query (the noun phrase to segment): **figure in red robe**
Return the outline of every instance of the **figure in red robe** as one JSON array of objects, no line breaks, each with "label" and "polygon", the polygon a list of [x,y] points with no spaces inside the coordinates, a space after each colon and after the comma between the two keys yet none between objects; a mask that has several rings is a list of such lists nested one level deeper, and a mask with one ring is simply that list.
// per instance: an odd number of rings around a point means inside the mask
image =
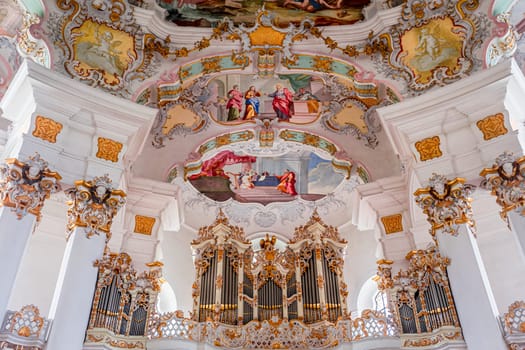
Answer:
[{"label": "figure in red robe", "polygon": [[291,118],[293,106],[293,94],[286,88],[285,88],[280,84],[276,84],[276,91],[268,95],[269,97],[273,97],[272,106],[277,115],[279,120],[288,120]]},{"label": "figure in red robe", "polygon": [[289,169],[285,169],[287,170],[281,176],[277,176],[280,181],[281,182],[277,185],[277,189],[282,192],[285,193],[292,195],[297,195],[297,193],[295,187],[296,180],[295,179],[295,173],[289,170]]}]

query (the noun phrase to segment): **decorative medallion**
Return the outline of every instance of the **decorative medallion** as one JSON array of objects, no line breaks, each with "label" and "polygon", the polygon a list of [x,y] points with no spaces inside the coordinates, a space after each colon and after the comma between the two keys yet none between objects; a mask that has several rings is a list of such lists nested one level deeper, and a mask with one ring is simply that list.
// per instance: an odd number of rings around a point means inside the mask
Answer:
[{"label": "decorative medallion", "polygon": [[48,28],[50,38],[58,47],[56,51],[58,60],[55,64],[60,69],[64,68],[68,74],[93,86],[98,86],[127,97],[130,93],[128,87],[151,74],[154,50],[147,45],[156,39],[152,34],[146,35],[142,33],[133,16],[133,8],[127,2],[98,0],[89,2],[56,0],[57,6],[62,12],[62,16],[49,18]]},{"label": "decorative medallion", "polygon": [[135,223],[134,232],[146,235],[150,235],[152,234],[152,230],[156,220],[155,218],[151,217],[136,215],[135,218]]},{"label": "decorative medallion", "polygon": [[112,237],[110,232],[112,221],[117,212],[125,203],[125,198],[126,194],[122,191],[113,189],[111,180],[107,174],[102,177],[96,177],[91,181],[80,180],[75,182],[75,187],[65,190],[65,193],[68,198],[68,222],[67,226],[68,238],[76,227],[83,227],[88,238],[94,235],[106,234],[106,243]]},{"label": "decorative medallion", "polygon": [[35,128],[32,133],[32,135],[38,138],[42,139],[51,143],[56,143],[56,137],[61,131],[63,127],[62,123],[57,122],[52,119],[48,118],[38,115],[35,120]]},{"label": "decorative medallion", "polygon": [[77,76],[87,77],[96,73],[100,75],[100,80],[110,86],[119,85],[124,74],[138,57],[133,36],[125,31],[115,29],[106,24],[100,24],[88,18],[81,26],[71,29],[71,34],[73,39],[72,48],[73,53],[72,60],[74,64],[70,66]]},{"label": "decorative medallion", "polygon": [[465,180],[461,178],[456,178],[449,181],[443,176],[434,173],[429,180],[429,187],[418,189],[414,194],[416,203],[422,208],[427,217],[427,221],[431,224],[431,228],[430,232],[435,241],[435,235],[437,230],[442,230],[443,232],[456,236],[458,232],[459,225],[466,224],[470,227],[471,232],[475,233],[475,225],[471,205],[471,195],[475,187],[468,184],[464,184]]},{"label": "decorative medallion", "polygon": [[518,157],[509,152],[505,152],[498,156],[492,168],[486,168],[481,171],[480,176],[484,177],[481,187],[490,190],[492,195],[496,196],[496,201],[502,208],[501,213],[501,217],[506,220],[508,211],[515,211],[519,213],[523,216],[524,214],[523,210],[525,203],[525,157]]},{"label": "decorative medallion", "polygon": [[57,172],[53,172],[49,170],[47,162],[40,158],[40,156],[37,152],[34,156],[28,158],[24,163],[14,158],[6,159],[4,164],[0,164],[0,205],[12,208],[19,220],[28,213],[30,213],[36,216],[38,221],[40,218],[40,212],[45,200],[53,193],[60,191],[61,187],[58,181],[62,178]]},{"label": "decorative medallion", "polygon": [[435,136],[428,138],[424,139],[415,143],[415,149],[419,152],[420,156],[420,161],[425,161],[440,157],[442,156],[442,152],[440,148],[440,140],[439,136]]},{"label": "decorative medallion", "polygon": [[508,131],[506,127],[505,128],[504,115],[501,113],[496,113],[498,114],[487,116],[486,118],[479,120],[476,124],[479,129],[483,134],[483,137],[486,141],[506,134]]},{"label": "decorative medallion", "polygon": [[384,227],[385,232],[386,234],[390,234],[400,232],[404,231],[403,230],[402,219],[402,215],[400,214],[397,214],[393,215],[381,217],[381,221]]},{"label": "decorative medallion", "polygon": [[474,66],[474,50],[490,31],[489,27],[490,23],[485,17],[481,17],[473,12],[479,7],[479,0],[460,0],[455,3],[439,2],[422,0],[408,0],[403,6],[400,23],[392,28],[389,33],[381,34],[371,38],[370,48],[385,47],[376,51],[381,54],[373,57],[378,63],[378,68],[393,77],[401,77],[405,79],[410,90],[421,91],[436,85],[443,85],[460,79],[471,72]]},{"label": "decorative medallion", "polygon": [[102,159],[114,162],[118,162],[119,153],[122,150],[123,144],[119,142],[110,139],[99,137],[98,140],[98,150],[95,157]]}]

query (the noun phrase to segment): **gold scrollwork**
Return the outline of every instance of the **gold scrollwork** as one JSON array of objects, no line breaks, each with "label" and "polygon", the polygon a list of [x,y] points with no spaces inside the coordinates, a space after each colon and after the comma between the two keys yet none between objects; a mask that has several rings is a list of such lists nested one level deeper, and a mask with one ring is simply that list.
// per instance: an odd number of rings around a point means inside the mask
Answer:
[{"label": "gold scrollwork", "polygon": [[63,127],[62,123],[57,122],[52,119],[48,118],[38,115],[35,120],[35,127],[32,133],[32,135],[38,138],[42,139],[51,143],[56,143],[57,136],[61,131]]}]

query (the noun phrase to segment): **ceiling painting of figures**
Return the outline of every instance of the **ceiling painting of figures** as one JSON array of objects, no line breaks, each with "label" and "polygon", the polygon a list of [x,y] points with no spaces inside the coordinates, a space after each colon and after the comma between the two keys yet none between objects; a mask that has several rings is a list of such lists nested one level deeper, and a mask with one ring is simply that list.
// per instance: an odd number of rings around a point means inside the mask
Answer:
[{"label": "ceiling painting of figures", "polygon": [[256,21],[256,14],[259,9],[263,8],[274,14],[273,22],[276,26],[285,27],[292,23],[297,24],[307,18],[312,20],[316,26],[321,26],[351,24],[363,19],[362,10],[371,0],[157,0],[158,4],[167,10],[166,19],[180,26],[193,26],[212,27],[222,20],[227,17],[236,24],[254,25]]},{"label": "ceiling painting of figures", "polygon": [[326,195],[333,192],[345,177],[342,173],[337,172],[331,161],[321,158],[316,154],[308,151],[298,152],[292,152],[276,157],[257,157],[238,153],[225,149],[211,158],[203,162],[201,166],[195,169],[192,174],[188,174],[188,180],[197,190],[214,200],[221,202],[232,198],[241,203],[260,203],[264,205],[274,202],[286,202],[291,201],[299,197],[305,200],[314,201],[322,198]]},{"label": "ceiling painting of figures", "polygon": [[275,77],[261,79],[256,75],[230,74],[216,77],[208,83],[208,93],[205,103],[213,120],[219,123],[230,125],[244,123],[253,122],[257,119],[274,119],[299,124],[306,124],[314,122],[319,116],[323,104],[327,104],[330,99],[330,95],[326,93],[322,79],[306,74],[280,74]]}]

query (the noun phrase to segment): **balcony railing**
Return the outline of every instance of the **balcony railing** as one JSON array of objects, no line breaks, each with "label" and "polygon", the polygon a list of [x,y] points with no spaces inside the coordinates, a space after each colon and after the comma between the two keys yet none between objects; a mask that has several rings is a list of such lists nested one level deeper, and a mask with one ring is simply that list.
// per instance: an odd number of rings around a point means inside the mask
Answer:
[{"label": "balcony railing", "polygon": [[157,315],[153,318],[150,327],[149,337],[153,340],[158,339],[185,340],[199,342],[204,342],[217,347],[263,349],[278,348],[301,349],[324,349],[350,342],[376,338],[392,338],[399,339],[397,329],[393,321],[388,317],[380,313],[370,310],[365,310],[360,317],[353,320],[341,320],[334,324],[327,322],[320,322],[309,326],[297,320],[287,322],[277,319],[261,322],[253,321],[243,326],[235,326],[222,324],[209,321],[200,323],[189,319],[183,318],[180,312]]},{"label": "balcony railing", "polygon": [[501,319],[505,335],[505,339],[511,350],[525,350],[525,301],[517,301],[509,306],[508,312],[501,317]]},{"label": "balcony railing", "polygon": [[2,323],[0,330],[0,349],[7,349],[14,348],[18,350],[39,350],[43,349],[48,333],[50,325],[50,321],[40,316],[39,309],[33,305],[23,306],[20,311],[7,311],[6,315]]}]

